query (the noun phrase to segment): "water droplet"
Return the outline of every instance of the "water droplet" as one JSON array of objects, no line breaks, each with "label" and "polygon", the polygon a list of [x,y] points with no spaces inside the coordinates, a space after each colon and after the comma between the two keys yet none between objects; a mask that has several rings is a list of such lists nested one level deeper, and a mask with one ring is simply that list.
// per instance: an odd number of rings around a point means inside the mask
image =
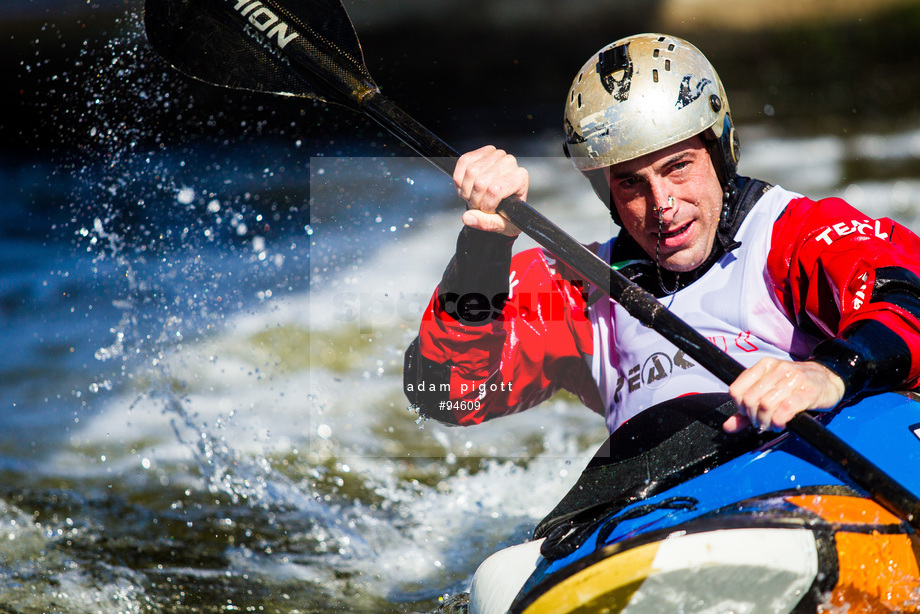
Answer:
[{"label": "water droplet", "polygon": [[177,196],[177,201],[181,204],[187,205],[191,204],[194,200],[195,194],[194,189],[190,187],[183,187],[179,192]]}]

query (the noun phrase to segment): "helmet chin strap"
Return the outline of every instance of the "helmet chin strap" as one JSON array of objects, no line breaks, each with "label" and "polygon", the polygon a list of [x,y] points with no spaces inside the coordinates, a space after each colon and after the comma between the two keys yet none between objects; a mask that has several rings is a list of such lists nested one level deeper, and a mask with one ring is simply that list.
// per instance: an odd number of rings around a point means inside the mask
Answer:
[{"label": "helmet chin strap", "polygon": [[667,295],[673,294],[680,289],[679,273],[675,273],[675,286],[671,289],[667,288],[663,281],[662,272],[662,268],[660,260],[660,246],[662,237],[663,225],[663,213],[675,207],[675,200],[673,196],[667,196],[667,206],[661,206],[656,208],[655,212],[658,219],[658,229],[656,247],[656,268],[659,286],[663,292]]}]

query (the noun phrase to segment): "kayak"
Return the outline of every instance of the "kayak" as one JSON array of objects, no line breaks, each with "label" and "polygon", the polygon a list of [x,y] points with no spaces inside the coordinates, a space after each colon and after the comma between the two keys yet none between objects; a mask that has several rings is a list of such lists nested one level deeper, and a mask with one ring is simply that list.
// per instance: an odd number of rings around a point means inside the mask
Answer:
[{"label": "kayak", "polygon": [[[470,593],[470,614],[621,613],[702,612],[722,613],[789,612],[920,612],[920,539],[913,529],[870,497],[838,467],[792,433],[725,435],[719,425],[734,409],[726,394],[684,396],[642,412],[615,432],[595,456],[571,491],[534,531],[534,540],[492,555],[477,570]],[[914,494],[920,494],[920,398],[910,393],[884,393],[818,416],[823,424]]]}]

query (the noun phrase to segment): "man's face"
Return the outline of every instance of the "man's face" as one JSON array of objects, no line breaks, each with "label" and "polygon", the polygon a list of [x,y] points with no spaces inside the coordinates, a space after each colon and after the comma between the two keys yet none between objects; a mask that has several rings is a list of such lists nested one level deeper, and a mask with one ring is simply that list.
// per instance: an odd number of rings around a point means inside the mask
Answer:
[{"label": "man's face", "polygon": [[624,228],[653,260],[657,258],[662,267],[675,272],[691,271],[703,263],[712,249],[717,232],[722,204],[723,192],[708,152],[698,136],[644,156],[607,168],[612,201],[622,221]]}]

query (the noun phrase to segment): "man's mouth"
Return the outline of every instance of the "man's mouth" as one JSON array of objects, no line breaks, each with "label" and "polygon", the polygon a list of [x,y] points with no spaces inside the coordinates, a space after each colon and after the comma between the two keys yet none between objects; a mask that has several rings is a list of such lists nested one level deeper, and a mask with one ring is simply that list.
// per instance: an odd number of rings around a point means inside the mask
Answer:
[{"label": "man's mouth", "polygon": [[667,239],[671,238],[676,237],[684,233],[690,228],[691,222],[685,224],[676,228],[676,229],[669,231],[661,231],[660,235],[662,239]]}]

